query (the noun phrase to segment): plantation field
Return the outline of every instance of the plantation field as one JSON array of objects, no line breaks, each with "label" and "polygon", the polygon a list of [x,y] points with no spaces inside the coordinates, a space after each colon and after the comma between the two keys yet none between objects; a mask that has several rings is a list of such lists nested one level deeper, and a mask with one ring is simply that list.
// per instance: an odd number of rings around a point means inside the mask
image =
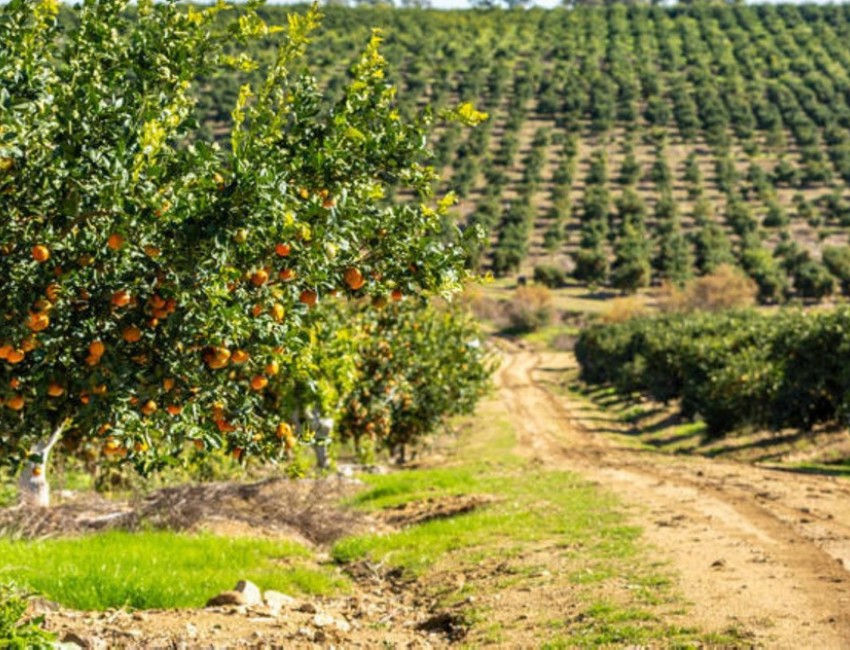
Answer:
[{"label": "plantation field", "polygon": [[[850,36],[850,13],[847,6],[784,5],[656,8],[616,6],[608,8],[578,8],[572,11],[478,12],[441,12],[328,8],[324,30],[316,45],[322,54],[314,71],[331,93],[344,84],[347,57],[375,26],[385,29],[389,76],[399,84],[402,113],[427,103],[436,110],[459,101],[472,101],[491,118],[478,129],[465,133],[455,127],[436,131],[432,163],[443,175],[442,189],[457,192],[465,220],[488,228],[490,241],[477,260],[486,270],[529,275],[537,264],[553,264],[573,273],[579,281],[630,289],[666,278],[675,281],[714,269],[722,261],[735,261],[760,282],[763,300],[773,301],[794,293],[815,299],[837,290],[845,271],[834,251],[826,271],[820,264],[824,248],[846,247],[850,210],[850,58],[844,45]],[[211,122],[238,90],[236,80],[213,82],[207,102]]]}]

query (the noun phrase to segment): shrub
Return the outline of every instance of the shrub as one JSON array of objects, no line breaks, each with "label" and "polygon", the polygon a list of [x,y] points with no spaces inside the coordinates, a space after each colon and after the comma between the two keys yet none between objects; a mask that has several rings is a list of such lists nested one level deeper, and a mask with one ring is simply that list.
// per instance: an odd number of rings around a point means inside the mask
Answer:
[{"label": "shrub", "polygon": [[550,324],[554,315],[551,292],[543,287],[519,287],[507,307],[507,314],[510,328],[517,332],[530,332]]},{"label": "shrub", "polygon": [[758,290],[756,283],[738,268],[728,265],[721,265],[713,273],[691,281],[681,289],[671,284],[665,285],[659,305],[663,311],[674,312],[707,311],[719,311],[744,308],[754,305]]},{"label": "shrub", "polygon": [[55,640],[55,635],[41,628],[44,621],[44,616],[32,618],[27,617],[28,604],[26,599],[19,594],[14,585],[8,584],[4,585],[0,584],[0,648],[52,648]]},{"label": "shrub", "polygon": [[558,288],[564,286],[566,282],[566,274],[564,270],[558,267],[550,265],[539,265],[534,268],[533,280],[551,289]]}]

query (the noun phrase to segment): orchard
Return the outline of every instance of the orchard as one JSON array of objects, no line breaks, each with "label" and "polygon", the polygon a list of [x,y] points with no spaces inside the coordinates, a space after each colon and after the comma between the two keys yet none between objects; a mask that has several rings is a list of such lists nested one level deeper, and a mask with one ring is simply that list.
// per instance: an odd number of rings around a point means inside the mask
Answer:
[{"label": "orchard", "polygon": [[[434,201],[431,191],[436,172],[421,164],[432,115],[403,120],[395,106],[395,89],[387,83],[378,33],[372,35],[340,96],[330,104],[305,66],[308,46],[321,17],[317,8],[289,16],[285,29],[264,22],[254,1],[236,11],[223,3],[201,9],[148,0],[88,0],[75,9],[73,25],[60,29],[57,0],[12,0],[0,13],[0,315],[0,462],[21,469],[21,494],[29,504],[48,505],[49,494],[44,473],[49,453],[61,440],[66,450],[94,441],[104,455],[132,463],[142,473],[153,471],[188,447],[270,459],[285,457],[296,433],[291,424],[299,387],[309,386],[313,404],[337,400],[324,384],[308,381],[321,331],[316,310],[331,297],[370,299],[378,306],[395,297],[454,291],[464,278],[467,249],[479,239],[475,228],[461,232],[445,216],[452,198]],[[232,112],[229,144],[204,138],[196,118],[197,79],[232,70],[255,70],[262,65],[246,53],[250,41],[276,39],[277,51],[259,83],[242,85]],[[464,104],[442,115],[470,125],[487,117]],[[410,200],[385,200],[399,188]]]}]

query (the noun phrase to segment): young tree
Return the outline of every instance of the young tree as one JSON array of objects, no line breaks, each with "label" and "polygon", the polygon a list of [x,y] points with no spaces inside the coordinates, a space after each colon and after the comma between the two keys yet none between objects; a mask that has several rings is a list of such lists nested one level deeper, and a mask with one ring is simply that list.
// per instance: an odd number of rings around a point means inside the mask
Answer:
[{"label": "young tree", "polygon": [[[78,24],[60,35],[55,23],[57,0],[12,0],[0,14],[0,209],[0,276],[4,289],[0,302],[0,462],[21,466],[21,496],[30,504],[47,505],[49,497],[44,471],[49,452],[63,436],[68,445],[94,440],[106,455],[125,459],[142,472],[153,471],[192,442],[198,447],[269,458],[283,454],[270,379],[298,361],[309,340],[305,324],[309,309],[329,293],[382,296],[394,291],[452,290],[463,274],[465,235],[446,245],[441,217],[451,202],[429,203],[433,171],[420,165],[429,115],[409,124],[398,115],[375,34],[351,72],[351,79],[339,102],[328,106],[313,77],[301,71],[310,35],[321,19],[317,7],[291,16],[286,30],[265,24],[252,1],[222,28],[223,3],[201,10],[168,2],[139,1],[132,18],[126,0],[87,0],[78,10]],[[224,150],[200,137],[194,117],[193,85],[198,77],[226,67],[257,68],[247,54],[229,55],[224,47],[279,33],[280,47],[261,84],[242,87],[234,110],[230,149]],[[409,187],[415,200],[389,205],[381,198],[398,185]],[[470,124],[486,117],[465,104],[451,115]]]}]

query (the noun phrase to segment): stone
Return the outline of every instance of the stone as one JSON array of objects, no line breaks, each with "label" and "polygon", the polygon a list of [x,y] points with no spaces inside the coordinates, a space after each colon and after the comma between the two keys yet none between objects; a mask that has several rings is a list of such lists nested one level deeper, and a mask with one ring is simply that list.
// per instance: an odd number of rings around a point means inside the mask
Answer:
[{"label": "stone", "polygon": [[312,622],[315,627],[320,628],[326,627],[334,624],[335,620],[332,616],[322,613],[318,613],[313,617]]},{"label": "stone", "polygon": [[225,591],[212,598],[206,603],[206,607],[218,607],[234,605],[239,606],[243,606],[247,604],[247,600],[245,594],[239,591]]},{"label": "stone", "polygon": [[235,587],[234,591],[242,593],[245,598],[244,604],[248,606],[253,606],[262,604],[263,600],[261,590],[253,583],[246,580],[240,580]]},{"label": "stone", "polygon": [[298,611],[311,614],[315,614],[319,611],[314,604],[310,602],[304,602],[298,609]]},{"label": "stone", "polygon": [[276,615],[285,607],[291,607],[295,605],[296,599],[290,596],[274,590],[268,590],[263,593],[263,599],[267,607]]}]

